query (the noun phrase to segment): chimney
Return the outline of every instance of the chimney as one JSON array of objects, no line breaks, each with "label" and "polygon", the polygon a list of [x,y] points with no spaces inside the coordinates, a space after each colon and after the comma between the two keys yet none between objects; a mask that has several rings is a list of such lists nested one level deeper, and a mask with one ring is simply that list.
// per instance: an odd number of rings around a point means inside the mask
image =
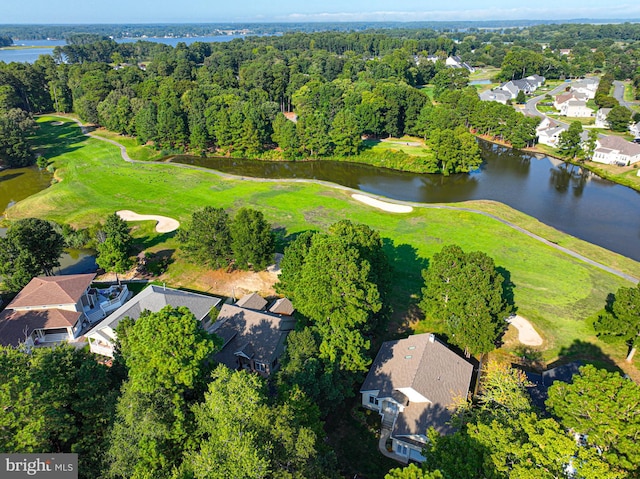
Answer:
[{"label": "chimney", "polygon": [[435,341],[435,333],[434,335],[433,333],[429,335],[429,341],[430,343],[434,343]]}]

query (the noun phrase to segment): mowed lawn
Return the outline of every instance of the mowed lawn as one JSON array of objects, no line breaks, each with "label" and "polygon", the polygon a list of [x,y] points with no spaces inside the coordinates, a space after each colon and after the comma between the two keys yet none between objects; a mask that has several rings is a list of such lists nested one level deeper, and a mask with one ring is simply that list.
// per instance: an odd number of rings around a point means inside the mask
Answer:
[{"label": "mowed lawn", "polygon": [[[342,219],[365,223],[380,232],[396,270],[393,305],[396,312],[413,311],[420,294],[422,268],[427,266],[429,258],[446,244],[457,243],[466,251],[479,250],[486,252],[510,277],[519,314],[532,321],[545,339],[543,358],[549,362],[582,342],[595,343],[595,350],[601,348],[618,363],[626,353],[624,345],[605,345],[596,339],[590,321],[604,305],[607,295],[630,283],[555,250],[493,219],[471,212],[416,207],[411,214],[385,213],[352,200],[350,191],[309,183],[295,183],[225,179],[210,172],[161,163],[125,163],[114,145],[82,136],[78,127],[70,121],[61,126],[50,125],[57,117],[43,117],[38,120],[41,127],[37,139],[46,157],[54,162],[59,183],[11,207],[7,216],[11,219],[36,216],[83,227],[94,224],[116,210],[129,209],[141,214],[159,214],[186,221],[193,211],[208,205],[226,208],[231,212],[243,206],[260,209],[284,238],[305,230],[321,230]],[[617,266],[640,278],[640,264],[562,234],[540,224],[540,232],[548,231],[555,242],[598,253],[597,260]],[[194,266],[185,266],[179,259],[169,266],[168,276],[181,286],[189,287],[189,275],[181,276],[184,271],[194,272]],[[477,202],[478,206],[496,212],[502,212],[533,227],[539,223],[502,205],[493,209],[487,203]],[[169,235],[148,242],[156,248],[164,246],[158,242],[169,241],[167,248],[176,248],[175,239]],[[408,325],[415,330],[424,331],[433,327],[423,320]],[[474,203],[465,203],[465,207],[474,207]]]}]

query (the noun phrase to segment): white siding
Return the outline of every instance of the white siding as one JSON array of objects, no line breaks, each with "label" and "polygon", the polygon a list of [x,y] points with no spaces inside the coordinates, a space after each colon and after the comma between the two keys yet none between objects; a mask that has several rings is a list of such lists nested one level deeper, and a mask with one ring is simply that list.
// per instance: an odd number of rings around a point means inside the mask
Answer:
[{"label": "white siding", "polygon": [[404,394],[408,398],[410,402],[415,403],[426,403],[431,401],[413,389],[411,388],[398,388],[397,390]]}]

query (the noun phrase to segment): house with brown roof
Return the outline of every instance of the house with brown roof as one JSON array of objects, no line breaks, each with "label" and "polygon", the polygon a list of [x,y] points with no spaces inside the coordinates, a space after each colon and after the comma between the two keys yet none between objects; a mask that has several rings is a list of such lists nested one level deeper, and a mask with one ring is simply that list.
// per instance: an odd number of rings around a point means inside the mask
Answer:
[{"label": "house with brown roof", "polygon": [[622,166],[626,166],[640,161],[640,144],[627,141],[620,137],[613,135],[599,137],[596,143],[596,147],[593,154],[592,161],[602,163]]},{"label": "house with brown roof", "polygon": [[0,315],[0,344],[16,346],[23,344],[28,347],[40,344],[53,344],[77,339],[91,323],[105,317],[108,311],[118,306],[130,293],[125,286],[101,290],[90,287],[96,274],[75,274],[77,275],[45,276],[33,278],[18,294]]},{"label": "house with brown roof", "polygon": [[224,304],[221,309],[214,324],[206,329],[211,333],[215,333],[223,339],[223,345],[220,351],[215,355],[214,359],[232,369],[241,369],[258,373],[266,377],[278,368],[280,358],[284,351],[287,335],[295,328],[295,319],[291,316],[273,314],[265,311],[258,311],[237,305]]},{"label": "house with brown roof", "polygon": [[[457,400],[466,398],[469,392],[473,370],[473,366],[438,340],[431,334],[426,333],[411,336],[405,339],[383,343],[360,390],[363,407],[377,411],[381,415],[382,431],[382,438],[391,438],[393,457],[403,462],[414,461],[424,461],[422,450],[427,440],[426,433],[430,426],[442,433],[449,433],[451,429],[448,423]],[[385,445],[382,439],[380,445]]]}]

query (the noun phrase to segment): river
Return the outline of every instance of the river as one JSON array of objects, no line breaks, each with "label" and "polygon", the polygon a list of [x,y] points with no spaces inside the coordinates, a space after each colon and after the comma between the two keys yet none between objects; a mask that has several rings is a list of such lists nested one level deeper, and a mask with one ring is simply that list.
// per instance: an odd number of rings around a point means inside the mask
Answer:
[{"label": "river", "polygon": [[[0,49],[0,62],[21,62],[32,63],[36,61],[40,55],[52,54],[54,46],[66,46],[65,40],[15,40],[14,45],[19,46],[31,47],[22,49]],[[167,44],[175,47],[177,43],[182,42],[189,45],[195,42],[227,42],[237,38],[244,38],[246,35],[220,35],[218,36],[188,37],[165,38],[161,37],[131,38],[121,38],[114,40],[119,43],[131,43],[139,41],[147,41]]]},{"label": "river", "polygon": [[270,162],[221,158],[176,157],[171,161],[213,169],[223,172],[257,178],[307,178],[328,181],[359,190],[399,200],[424,203],[453,203],[462,201],[487,199],[504,203],[566,233],[640,261],[640,193],[628,188],[603,179],[581,168],[544,156],[535,156],[480,140],[484,162],[480,170],[469,174],[460,174],[448,176],[406,173],[353,163],[320,161],[312,162]]}]

